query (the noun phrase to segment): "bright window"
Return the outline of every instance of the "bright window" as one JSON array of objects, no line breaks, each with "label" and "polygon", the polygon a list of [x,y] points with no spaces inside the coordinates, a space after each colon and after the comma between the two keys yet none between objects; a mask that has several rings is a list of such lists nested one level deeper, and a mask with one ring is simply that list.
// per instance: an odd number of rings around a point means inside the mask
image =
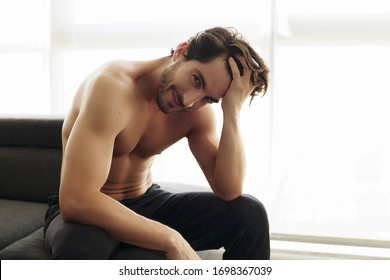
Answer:
[{"label": "bright window", "polygon": [[223,3],[217,1],[201,0],[192,3],[188,3],[178,0],[161,1],[149,0],[145,0],[134,3],[133,1],[123,0],[98,1],[94,0],[78,0],[74,2],[74,20],[76,24],[124,23],[131,22],[154,22],[159,21],[166,22],[197,21],[195,22],[224,20],[235,21],[240,20],[249,21],[259,15],[259,8],[263,7],[261,1],[244,0],[239,3],[244,7],[246,7],[245,12],[237,13],[237,8],[230,0]]},{"label": "bright window", "polygon": [[39,46],[44,44],[47,34],[45,33],[48,29],[47,5],[47,1],[43,0],[2,0],[0,3],[0,34],[2,35],[0,38],[0,44],[13,44],[17,43],[34,45]]},{"label": "bright window", "polygon": [[0,85],[0,112],[3,114],[50,114],[50,102],[51,100],[48,89],[48,82],[44,66],[44,61],[45,61],[41,52],[21,52],[19,53],[0,53],[0,77],[2,77]]},{"label": "bright window", "polygon": [[386,129],[390,113],[388,109],[390,87],[387,81],[388,66],[390,62],[390,7],[386,1],[337,1],[279,0],[275,7],[276,29],[274,45],[272,120],[270,175],[268,190],[272,231],[279,234],[344,238],[346,243],[352,238],[363,240],[370,247],[370,240],[390,240],[390,177],[388,173],[390,166],[389,134]]},{"label": "bright window", "polygon": [[389,224],[390,214],[390,175],[388,171],[390,167],[390,135],[386,129],[390,114],[388,109],[390,86],[387,80],[387,69],[390,62],[390,46],[290,46],[278,48],[277,81],[274,105],[274,135],[272,145],[272,171],[271,182],[273,228],[274,232],[390,240]]},{"label": "bright window", "polygon": [[14,1],[0,1],[0,75],[1,79],[0,86],[0,112],[3,114],[47,114],[51,112],[51,97],[49,93],[49,82],[47,48],[49,32],[47,0],[37,0],[33,1],[25,0],[16,0]]}]

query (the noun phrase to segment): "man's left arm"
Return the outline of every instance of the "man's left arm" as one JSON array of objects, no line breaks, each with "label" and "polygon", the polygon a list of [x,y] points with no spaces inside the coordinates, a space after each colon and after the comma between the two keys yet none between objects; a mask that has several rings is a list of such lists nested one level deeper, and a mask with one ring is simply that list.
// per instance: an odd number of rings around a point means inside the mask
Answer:
[{"label": "man's left arm", "polygon": [[243,57],[237,57],[244,66],[244,75],[241,77],[236,64],[232,58],[229,61],[233,76],[232,82],[228,90],[223,99],[222,105],[223,115],[223,125],[221,135],[220,142],[214,137],[215,126],[208,117],[208,122],[204,122],[204,125],[192,132],[188,137],[189,143],[191,150],[201,167],[207,179],[215,194],[222,199],[227,201],[235,199],[242,194],[245,171],[245,154],[240,132],[239,117],[242,105],[247,98],[253,87],[250,84],[250,71]]}]

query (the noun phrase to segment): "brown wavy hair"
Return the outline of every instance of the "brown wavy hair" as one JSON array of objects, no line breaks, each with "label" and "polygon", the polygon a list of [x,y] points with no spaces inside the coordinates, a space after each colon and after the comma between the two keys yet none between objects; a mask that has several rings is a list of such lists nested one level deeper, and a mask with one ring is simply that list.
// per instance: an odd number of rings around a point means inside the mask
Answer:
[{"label": "brown wavy hair", "polygon": [[[188,47],[184,56],[185,60],[197,60],[204,63],[209,62],[215,58],[224,55],[226,56],[226,68],[232,79],[232,73],[228,61],[228,57],[233,57],[237,54],[243,56],[252,72],[251,79],[255,89],[250,93],[251,97],[250,103],[254,97],[261,94],[263,96],[267,92],[269,79],[269,69],[264,62],[260,55],[256,53],[245,38],[233,28],[216,27],[199,32],[188,40]],[[242,66],[236,58],[235,60],[242,75]]]}]

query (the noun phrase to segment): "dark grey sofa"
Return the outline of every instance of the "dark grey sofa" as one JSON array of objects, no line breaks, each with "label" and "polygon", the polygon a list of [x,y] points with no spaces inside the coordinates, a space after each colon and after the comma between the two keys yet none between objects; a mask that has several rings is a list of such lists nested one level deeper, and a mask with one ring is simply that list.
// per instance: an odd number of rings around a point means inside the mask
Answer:
[{"label": "dark grey sofa", "polygon": [[[47,208],[47,198],[58,191],[62,153],[61,144],[61,130],[63,121],[62,117],[4,117],[0,118],[0,259],[23,259],[27,260],[38,259],[50,259],[44,245],[43,235],[44,215]],[[121,250],[112,258],[116,259],[163,259],[164,255],[160,252],[143,249],[131,246]],[[180,190],[177,189],[178,184],[169,184],[170,191],[200,190],[195,186],[186,186],[180,185]]]}]

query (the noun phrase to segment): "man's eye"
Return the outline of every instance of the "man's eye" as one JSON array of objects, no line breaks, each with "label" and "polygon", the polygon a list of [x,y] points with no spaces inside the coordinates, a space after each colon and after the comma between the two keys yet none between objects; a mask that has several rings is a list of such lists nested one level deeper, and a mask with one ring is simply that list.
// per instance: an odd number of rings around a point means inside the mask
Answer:
[{"label": "man's eye", "polygon": [[209,97],[204,97],[206,102],[210,104],[214,103],[218,103],[220,101],[213,98]]},{"label": "man's eye", "polygon": [[193,75],[194,79],[194,83],[196,88],[200,88],[201,86],[201,80],[195,75]]}]

